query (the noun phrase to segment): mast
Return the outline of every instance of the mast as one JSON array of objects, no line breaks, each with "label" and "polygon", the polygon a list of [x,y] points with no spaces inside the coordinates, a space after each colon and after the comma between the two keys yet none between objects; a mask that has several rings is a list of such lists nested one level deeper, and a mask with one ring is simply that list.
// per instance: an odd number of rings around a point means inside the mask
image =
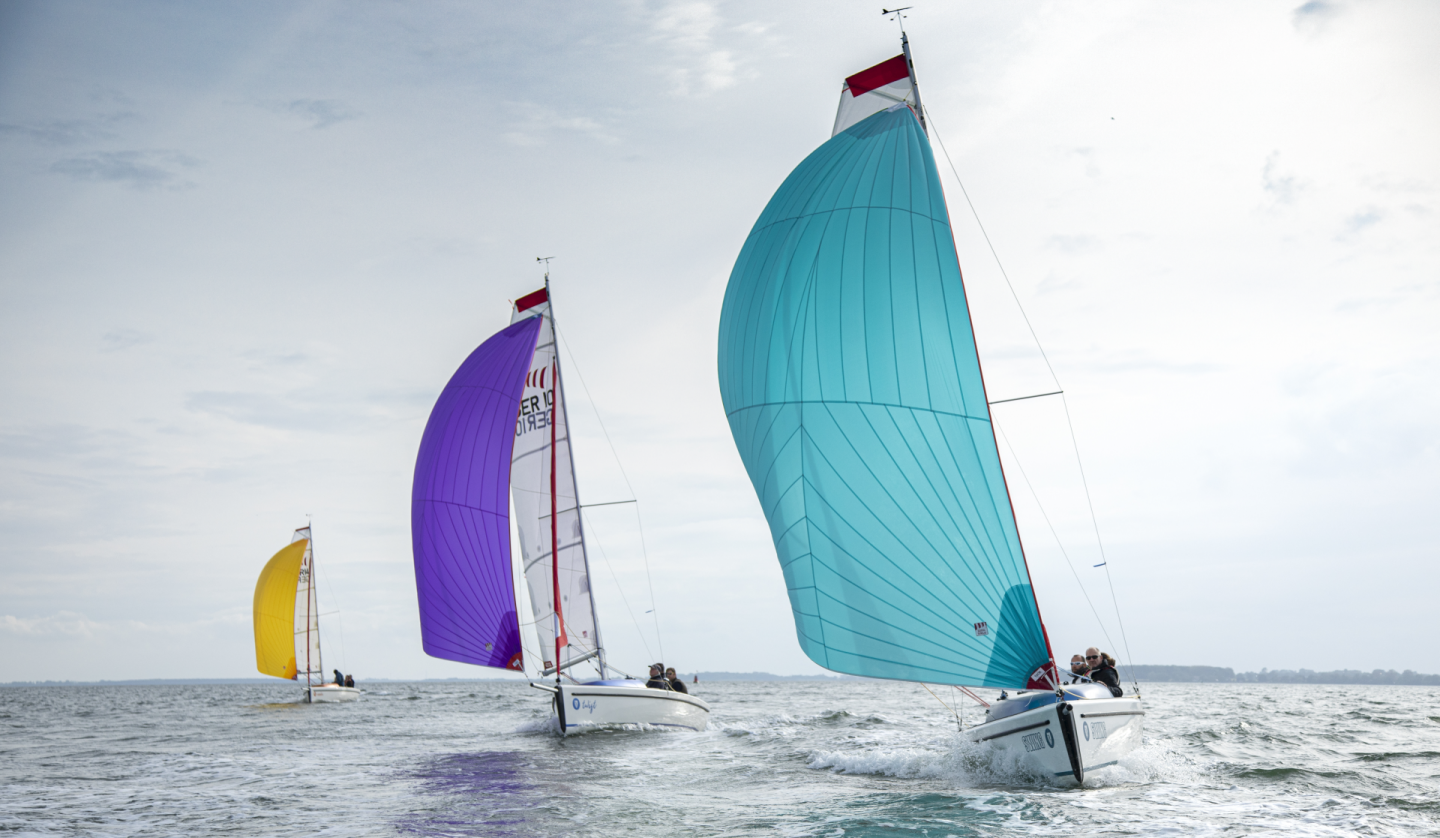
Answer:
[{"label": "mast", "polygon": [[902,49],[910,75],[911,81],[915,96],[914,110],[923,130],[928,134],[928,128],[922,103],[917,79],[908,41],[908,36],[904,32],[902,23]]},{"label": "mast", "polygon": [[[559,411],[565,422],[567,429],[567,439],[573,433],[568,418],[568,402],[562,401],[559,396],[561,389],[561,377],[558,369],[559,349],[558,328],[555,317],[555,303],[549,290],[548,261],[544,280],[555,347],[554,385],[555,399],[559,406]],[[594,625],[596,654],[602,679],[607,678],[604,651],[594,597],[594,584],[587,584],[587,594],[590,600],[591,619]],[[583,517],[578,497],[578,479],[575,468],[574,446],[572,441],[569,459],[572,483],[576,488],[576,521],[579,531],[582,553],[585,560],[586,577],[589,578],[588,551],[584,548],[585,543]],[[554,521],[552,508],[552,526]],[[557,667],[559,662],[557,654]]]},{"label": "mast", "polygon": [[[556,681],[557,687],[561,684],[562,661],[561,652],[566,640],[563,634],[563,622],[561,612],[561,597],[558,564],[558,512],[556,471],[557,467],[557,433],[554,415],[558,406],[558,375],[552,383],[556,397],[552,397],[551,438],[551,461],[550,476],[551,514],[550,518],[552,542],[553,616],[554,622]],[[555,369],[558,373],[558,350],[555,361]]]},{"label": "mast", "polygon": [[913,7],[902,7],[894,10],[882,9],[882,15],[886,16],[893,15],[901,30],[902,38],[902,49],[915,97],[914,110],[922,128],[928,136],[928,129],[920,96],[919,88],[908,40],[908,36],[904,29],[903,22],[904,17],[903,12]]},{"label": "mast", "polygon": [[[307,539],[307,550],[308,556],[306,577],[307,581],[306,610],[306,654],[307,688],[313,685],[312,680],[313,665],[310,659],[310,652],[312,647],[311,630],[316,618],[311,614],[311,608],[314,601],[314,569],[313,540]],[[316,629],[318,634],[318,623]]]}]

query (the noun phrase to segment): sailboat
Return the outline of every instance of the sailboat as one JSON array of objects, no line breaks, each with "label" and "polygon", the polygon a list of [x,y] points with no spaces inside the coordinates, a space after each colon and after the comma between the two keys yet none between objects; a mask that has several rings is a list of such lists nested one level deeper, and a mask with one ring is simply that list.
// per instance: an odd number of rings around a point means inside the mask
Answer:
[{"label": "sailboat", "polygon": [[277,552],[266,564],[257,581],[253,604],[253,615],[257,668],[262,674],[298,681],[303,677],[305,684],[304,702],[343,702],[359,699],[360,689],[327,682],[321,655],[319,613],[314,571],[314,557],[311,530],[308,526],[294,531],[291,543]]},{"label": "sailboat", "polygon": [[[437,658],[524,673],[534,687],[550,693],[560,732],[598,725],[643,725],[701,730],[708,724],[709,706],[702,699],[672,690],[647,688],[644,681],[627,677],[608,663],[597,620],[573,459],[547,273],[545,287],[513,302],[510,325],[485,340],[461,365],[440,394],[426,426],[417,458],[412,497],[412,542],[424,651]],[[518,568],[511,555],[511,502],[521,553]]]},{"label": "sailboat", "polygon": [[965,737],[1009,752],[1036,773],[1083,782],[1086,772],[1115,762],[1141,741],[1144,710],[1138,697],[1114,697],[1100,684],[1063,685],[1036,598],[1000,460],[965,291],[906,35],[901,54],[847,78],[831,137],[793,170],[766,206],[744,244],[728,281],[720,322],[718,356],[719,387],[733,437],[770,527],[787,586],[799,643],[808,657],[829,670],[870,677],[1005,691]]}]

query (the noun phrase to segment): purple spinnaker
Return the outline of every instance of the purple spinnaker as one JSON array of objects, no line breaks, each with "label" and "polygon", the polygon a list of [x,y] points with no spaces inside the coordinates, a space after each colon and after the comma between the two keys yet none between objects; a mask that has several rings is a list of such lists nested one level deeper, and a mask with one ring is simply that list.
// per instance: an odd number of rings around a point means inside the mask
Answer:
[{"label": "purple spinnaker", "polygon": [[412,539],[424,651],[431,656],[484,666],[521,669],[522,657],[512,572],[509,513],[509,480],[519,401],[535,349],[542,318],[536,317],[510,325],[483,342],[463,363],[444,388],[428,420],[417,459],[412,495]]}]

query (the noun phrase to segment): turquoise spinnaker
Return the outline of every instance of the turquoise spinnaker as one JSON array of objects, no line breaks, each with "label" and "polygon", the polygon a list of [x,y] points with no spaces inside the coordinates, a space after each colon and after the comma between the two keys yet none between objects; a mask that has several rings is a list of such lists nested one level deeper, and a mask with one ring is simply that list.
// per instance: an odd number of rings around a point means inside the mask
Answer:
[{"label": "turquoise spinnaker", "polygon": [[756,222],[731,273],[721,316],[718,361],[721,395],[734,438],[766,516],[785,577],[800,645],[811,659],[830,670],[880,678],[1003,688],[1024,688],[1052,658],[1033,592],[1001,468],[948,216],[929,141],[911,109],[898,105],[859,122],[821,145],[788,176]]}]

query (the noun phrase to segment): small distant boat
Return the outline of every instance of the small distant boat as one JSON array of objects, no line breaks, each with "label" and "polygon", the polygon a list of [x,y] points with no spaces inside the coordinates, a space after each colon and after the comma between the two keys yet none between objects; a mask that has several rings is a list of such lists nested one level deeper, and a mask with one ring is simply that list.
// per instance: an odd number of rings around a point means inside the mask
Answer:
[{"label": "small distant boat", "polygon": [[253,614],[257,668],[263,674],[298,681],[303,677],[305,684],[304,702],[340,702],[357,700],[361,694],[359,689],[326,682],[326,675],[321,655],[319,612],[314,577],[314,558],[310,527],[296,529],[290,544],[280,550],[267,562],[258,579],[254,595]]},{"label": "small distant boat", "polygon": [[[533,687],[550,692],[560,731],[567,734],[585,726],[634,724],[700,730],[708,724],[709,706],[701,699],[677,691],[647,688],[643,681],[619,676],[608,663],[597,622],[558,357],[547,274],[546,286],[514,302],[511,325],[488,338],[466,359],[444,388],[429,418],[418,453],[412,496],[412,541],[424,652],[434,657],[527,674]],[[520,568],[512,565],[510,517],[512,498],[521,551]],[[579,667],[593,671],[597,677],[578,678]],[[554,675],[553,685],[538,681]]]},{"label": "small distant boat", "polygon": [[831,670],[870,677],[1010,691],[965,736],[1010,752],[1036,772],[1083,782],[1086,772],[1114,762],[1141,742],[1144,710],[1138,697],[1115,698],[1100,685],[1063,686],[1039,610],[999,456],[962,277],[906,36],[901,54],[847,78],[831,138],[803,161],[781,185],[753,227],[730,275],[720,321],[717,373],[731,432],[768,521],[786,582],[800,646],[813,661]]}]

